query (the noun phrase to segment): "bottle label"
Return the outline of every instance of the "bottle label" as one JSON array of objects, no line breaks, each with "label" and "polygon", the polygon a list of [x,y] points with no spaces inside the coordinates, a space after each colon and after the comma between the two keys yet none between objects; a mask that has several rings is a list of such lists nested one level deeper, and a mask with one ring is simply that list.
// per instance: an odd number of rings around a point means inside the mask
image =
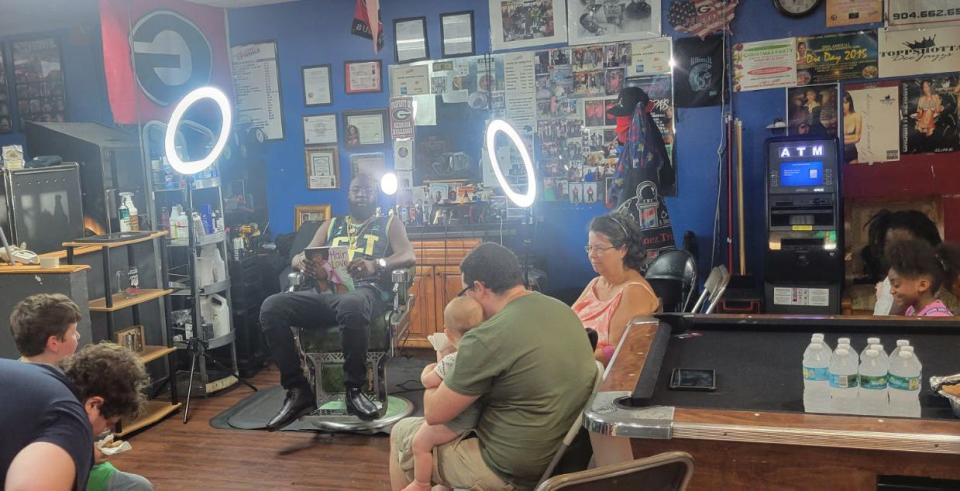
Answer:
[{"label": "bottle label", "polygon": [[829,385],[833,388],[856,388],[858,385],[858,375],[854,374],[850,375],[830,374],[829,377]]},{"label": "bottle label", "polygon": [[803,366],[803,376],[805,380],[814,381],[827,381],[829,378],[829,371],[827,367],[817,368]]},{"label": "bottle label", "polygon": [[862,374],[859,376],[860,382],[860,386],[865,389],[879,390],[886,389],[888,384],[886,375],[875,376],[863,375]]},{"label": "bottle label", "polygon": [[921,388],[921,382],[919,377],[903,377],[892,374],[888,374],[888,386],[893,389],[902,390],[915,391]]}]

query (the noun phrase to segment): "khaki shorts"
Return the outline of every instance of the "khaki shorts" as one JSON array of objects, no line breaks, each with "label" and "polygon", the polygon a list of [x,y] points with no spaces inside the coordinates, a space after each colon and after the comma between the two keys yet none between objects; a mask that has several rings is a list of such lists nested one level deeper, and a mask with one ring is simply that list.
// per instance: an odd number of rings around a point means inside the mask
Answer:
[{"label": "khaki shorts", "polygon": [[[445,445],[433,449],[433,484],[441,484],[455,488],[488,491],[498,490],[511,491],[519,489],[506,482],[487,466],[481,456],[478,438],[468,438],[470,432]],[[412,450],[413,437],[425,419],[414,417],[403,419],[394,425],[391,431],[392,446],[391,459],[397,459],[408,480],[413,480],[414,457]]]}]

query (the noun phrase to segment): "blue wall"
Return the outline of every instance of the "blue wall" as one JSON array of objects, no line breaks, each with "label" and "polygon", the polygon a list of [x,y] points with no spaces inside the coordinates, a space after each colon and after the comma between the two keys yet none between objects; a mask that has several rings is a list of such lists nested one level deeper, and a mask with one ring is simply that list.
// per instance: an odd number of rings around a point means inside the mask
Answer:
[{"label": "blue wall", "polygon": [[[383,0],[382,19],[388,37],[381,54],[374,56],[370,41],[349,34],[354,0],[305,0],[277,5],[229,11],[231,45],[266,40],[277,40],[284,114],[285,140],[267,144],[268,190],[271,224],[275,233],[293,230],[293,207],[298,204],[331,203],[336,214],[347,211],[344,191],[308,191],[305,184],[301,116],[311,114],[338,112],[338,119],[344,110],[387,107],[388,89],[379,94],[345,95],[343,84],[343,61],[379,58],[386,65],[395,63],[392,46],[393,18],[427,16],[429,47],[432,58],[440,58],[439,13],[463,10],[474,10],[477,53],[482,54],[490,51],[487,0]],[[678,240],[687,229],[695,232],[699,241],[702,272],[709,268],[715,203],[717,198],[717,148],[721,140],[721,112],[719,107],[678,109],[676,118],[679,195],[667,200]],[[547,268],[552,292],[580,290],[593,274],[582,251],[589,219],[606,211],[601,205],[578,205],[550,203],[538,207],[539,224],[533,247],[548,256]],[[762,143],[770,134],[764,127],[777,117],[785,117],[785,92],[780,89],[738,94],[734,99],[735,116],[744,120],[748,268],[757,274],[764,240],[762,202]],[[769,1],[752,1],[736,10],[733,43],[826,32],[824,7],[805,19],[795,20],[780,16]],[[300,67],[315,64],[332,64],[334,105],[321,108],[303,107]],[[341,176],[348,176],[348,154],[341,148]],[[664,22],[664,35],[681,37]]]},{"label": "blue wall", "polygon": [[[43,37],[56,37],[60,40],[66,95],[66,111],[67,121],[86,122],[95,122],[111,126],[113,121],[107,97],[99,23],[85,22],[72,28],[53,31],[43,31],[10,37],[0,37],[0,41],[3,45],[10,84],[11,108],[16,109],[15,90],[13,83],[13,72],[10,41]],[[25,144],[25,135],[21,132],[0,134],[0,145]]]}]

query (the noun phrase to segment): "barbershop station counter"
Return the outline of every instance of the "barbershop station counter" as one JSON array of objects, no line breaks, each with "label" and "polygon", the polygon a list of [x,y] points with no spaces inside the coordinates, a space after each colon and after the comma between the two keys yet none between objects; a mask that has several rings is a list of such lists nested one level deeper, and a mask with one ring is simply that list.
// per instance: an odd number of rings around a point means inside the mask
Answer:
[{"label": "barbershop station counter", "polygon": [[[875,490],[879,484],[930,479],[942,480],[933,489],[960,489],[960,420],[954,416],[947,400],[929,391],[929,376],[960,373],[960,322],[950,319],[712,315],[706,316],[664,314],[657,319],[636,319],[629,325],[608,368],[603,382],[586,409],[584,423],[590,433],[597,464],[604,465],[676,450],[689,452],[696,461],[690,489],[822,489]],[[879,336],[887,352],[898,339],[909,339],[922,363],[921,418],[904,418],[804,413],[803,402],[802,356],[813,332],[823,332],[828,345],[835,348],[838,337],[850,336],[853,348],[861,352],[868,337]],[[716,391],[681,391],[669,389],[669,380],[674,368],[715,369]]]}]

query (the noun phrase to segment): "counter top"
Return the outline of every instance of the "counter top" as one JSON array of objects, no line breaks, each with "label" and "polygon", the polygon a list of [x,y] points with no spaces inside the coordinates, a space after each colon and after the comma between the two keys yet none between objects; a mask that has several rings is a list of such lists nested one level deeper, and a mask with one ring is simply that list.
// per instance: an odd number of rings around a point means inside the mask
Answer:
[{"label": "counter top", "polygon": [[44,268],[38,265],[28,265],[18,264],[15,266],[4,265],[0,266],[0,274],[68,274],[91,269],[89,265],[76,264],[72,265],[62,264],[58,267],[54,268]]}]

